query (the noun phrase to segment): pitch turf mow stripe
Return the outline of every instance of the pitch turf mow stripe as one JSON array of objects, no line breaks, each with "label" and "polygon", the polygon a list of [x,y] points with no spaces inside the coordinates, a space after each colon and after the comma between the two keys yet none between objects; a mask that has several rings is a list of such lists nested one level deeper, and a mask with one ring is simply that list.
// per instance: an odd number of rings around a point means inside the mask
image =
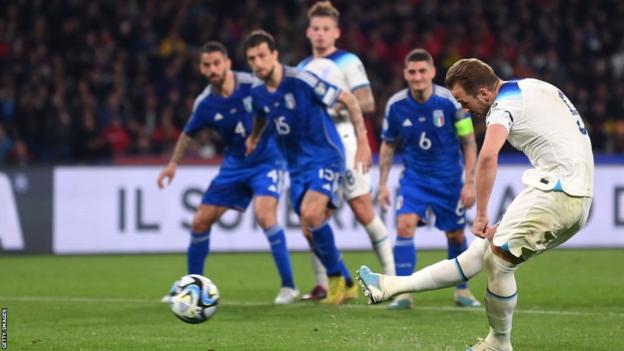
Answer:
[{"label": "pitch turf mow stripe", "polygon": [[[8,301],[47,302],[70,303],[107,303],[130,304],[157,304],[161,303],[157,299],[139,298],[119,298],[97,297],[81,297],[59,296],[0,296],[0,300]],[[575,311],[545,310],[518,310],[514,313],[541,315],[581,316],[603,316],[624,317],[624,312],[597,312]],[[484,308],[439,307],[427,306],[415,306],[414,310],[449,312],[475,312],[484,313]],[[250,306],[254,307],[269,306],[274,306],[270,303],[248,302],[227,300],[219,303],[224,306],[241,307]],[[352,304],[339,306],[338,308],[361,309],[368,308],[385,309],[384,305],[373,306]],[[309,303],[302,303],[286,306],[279,306],[278,308],[288,307],[295,308],[298,306],[309,306]]]}]

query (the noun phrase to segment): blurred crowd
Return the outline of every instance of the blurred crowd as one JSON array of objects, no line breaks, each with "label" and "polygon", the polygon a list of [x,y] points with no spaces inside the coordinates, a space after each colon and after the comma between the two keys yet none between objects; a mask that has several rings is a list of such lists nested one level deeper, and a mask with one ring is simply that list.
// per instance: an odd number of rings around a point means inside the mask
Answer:
[{"label": "blurred crowd", "polygon": [[[263,28],[276,35],[283,63],[294,65],[311,53],[305,34],[307,9],[314,1],[196,1],[106,0],[92,1],[70,0],[3,0],[0,16],[0,166],[45,163],[100,163],[131,156],[150,157],[168,156],[191,111],[194,99],[206,84],[197,71],[197,49],[204,41],[216,39],[224,42],[231,52],[235,69],[248,70],[239,44],[252,29]],[[432,53],[438,66],[437,83],[442,84],[446,69],[461,57],[478,57],[491,64],[503,79],[535,77],[554,83],[568,95],[586,121],[596,152],[608,154],[624,153],[624,20],[624,2],[613,0],[517,0],[361,1],[335,0],[341,14],[342,35],[338,47],[354,52],[364,61],[377,102],[377,114],[367,117],[374,150],[386,101],[395,92],[405,87],[401,73],[403,56],[414,47],[424,47]],[[192,154],[210,160],[222,152],[220,140],[208,130],[198,135]],[[483,134],[483,121],[475,121],[478,138]]]}]

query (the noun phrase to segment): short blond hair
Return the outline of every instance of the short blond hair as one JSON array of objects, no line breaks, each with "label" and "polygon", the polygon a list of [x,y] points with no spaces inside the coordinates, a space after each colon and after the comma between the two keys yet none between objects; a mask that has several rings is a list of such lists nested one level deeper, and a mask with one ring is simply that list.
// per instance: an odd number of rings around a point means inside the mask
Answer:
[{"label": "short blond hair", "polygon": [[468,95],[476,95],[480,88],[485,87],[493,89],[500,78],[497,76],[492,68],[484,62],[475,58],[471,58],[469,59],[462,59],[454,63],[447,72],[445,82],[446,86],[451,90],[455,85],[459,84]]},{"label": "short blond hair", "polygon": [[333,19],[338,23],[339,19],[340,13],[337,8],[334,7],[330,1],[319,1],[314,4],[308,11],[308,19],[310,20],[314,17],[329,17]]}]

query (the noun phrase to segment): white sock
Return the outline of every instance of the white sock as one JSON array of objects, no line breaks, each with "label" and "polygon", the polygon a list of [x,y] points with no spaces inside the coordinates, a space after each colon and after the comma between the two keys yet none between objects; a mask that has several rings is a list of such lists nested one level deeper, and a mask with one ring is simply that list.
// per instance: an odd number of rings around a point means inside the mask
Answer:
[{"label": "white sock", "polygon": [[488,274],[488,289],[485,295],[485,302],[490,331],[486,338],[486,342],[502,350],[511,350],[511,334],[513,313],[517,303],[517,288],[514,273],[518,265],[510,263],[495,255],[489,247],[485,256],[485,267]]},{"label": "white sock", "polygon": [[326,289],[328,288],[328,279],[326,271],[322,263],[318,257],[313,253],[311,253],[311,265],[312,265],[315,277],[316,285],[320,285]]},{"label": "white sock", "polygon": [[364,226],[369,236],[372,245],[376,253],[377,257],[383,268],[383,273],[387,275],[395,275],[395,263],[394,261],[392,244],[388,234],[387,228],[379,216],[375,216],[375,218],[368,224]]},{"label": "white sock", "polygon": [[400,293],[413,292],[417,292],[437,289],[454,286],[471,278],[480,272],[483,268],[483,256],[489,243],[486,239],[476,238],[466,250],[455,259],[441,261],[426,267],[414,273],[410,276],[399,277],[397,276],[383,276],[383,287],[390,297]]}]

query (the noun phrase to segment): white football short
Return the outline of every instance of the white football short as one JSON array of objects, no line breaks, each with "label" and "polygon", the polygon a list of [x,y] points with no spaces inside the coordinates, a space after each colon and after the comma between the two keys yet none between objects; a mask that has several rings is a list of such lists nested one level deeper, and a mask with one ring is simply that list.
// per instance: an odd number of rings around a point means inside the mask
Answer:
[{"label": "white football short", "polygon": [[526,187],[511,203],[504,214],[493,238],[493,243],[517,257],[528,259],[545,251],[560,245],[577,233],[586,223],[589,215],[592,199],[588,197],[574,197],[559,191],[544,191],[531,187]]},{"label": "white football short", "polygon": [[342,184],[342,190],[344,198],[349,201],[363,195],[372,192],[370,172],[363,173],[355,167],[355,158],[357,147],[356,137],[354,127],[350,121],[340,121],[335,124],[345,149],[346,165],[345,175]]}]

